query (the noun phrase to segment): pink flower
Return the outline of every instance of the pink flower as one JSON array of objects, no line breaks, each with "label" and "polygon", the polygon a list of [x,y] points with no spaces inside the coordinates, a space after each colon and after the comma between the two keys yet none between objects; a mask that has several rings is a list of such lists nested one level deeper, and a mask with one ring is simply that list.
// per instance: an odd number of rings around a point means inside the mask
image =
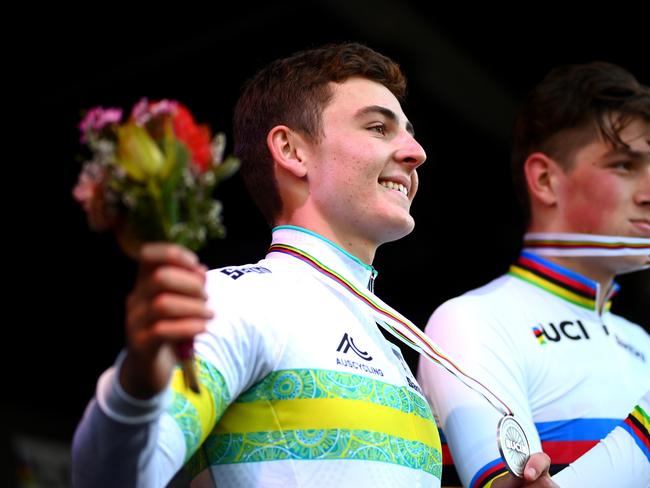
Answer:
[{"label": "pink flower", "polygon": [[146,98],[142,98],[139,102],[134,105],[131,113],[131,117],[137,125],[142,126],[146,125],[151,119],[160,115],[174,114],[178,106],[178,102],[171,100],[164,99],[156,102],[149,102]]},{"label": "pink flower", "polygon": [[107,213],[104,191],[104,182],[106,178],[106,169],[95,163],[91,163],[84,166],[77,183],[73,190],[73,196],[83,207],[87,215],[89,224],[93,230],[100,231],[108,230],[111,226],[112,220]]},{"label": "pink flower", "polygon": [[175,113],[179,104],[177,101],[164,99],[156,102],[151,102],[150,109],[152,116],[156,116],[166,114],[171,114]]},{"label": "pink flower", "polygon": [[122,110],[118,108],[111,108],[105,109],[101,106],[90,109],[86,115],[79,124],[79,128],[82,133],[81,138],[82,143],[87,143],[87,135],[89,131],[98,132],[107,125],[112,123],[116,123],[121,120]]}]

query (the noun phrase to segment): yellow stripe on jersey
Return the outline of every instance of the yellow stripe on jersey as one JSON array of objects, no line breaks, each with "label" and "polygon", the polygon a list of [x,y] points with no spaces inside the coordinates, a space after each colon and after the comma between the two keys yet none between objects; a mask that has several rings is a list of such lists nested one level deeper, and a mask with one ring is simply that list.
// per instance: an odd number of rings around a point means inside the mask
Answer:
[{"label": "yellow stripe on jersey", "polygon": [[[595,300],[583,297],[558,285],[540,277],[529,271],[517,266],[510,266],[510,273],[524,280],[549,292],[565,299],[570,302],[583,307],[593,310],[595,306]],[[611,307],[611,302],[606,305],[607,310]]]},{"label": "yellow stripe on jersey", "polygon": [[230,396],[224,378],[214,366],[197,356],[196,362],[200,391],[199,395],[186,387],[181,368],[177,367],[172,374],[171,387],[174,394],[174,400],[169,412],[176,422],[183,433],[186,445],[186,459],[190,457],[209,435],[218,419],[224,412],[230,400]]},{"label": "yellow stripe on jersey", "polygon": [[420,442],[440,450],[440,441],[438,431],[434,422],[411,413],[407,413],[394,408],[358,400],[335,398],[319,398],[315,399],[300,399],[261,401],[231,404],[215,428],[215,433],[220,434],[301,430],[338,429],[361,430],[384,433],[393,436]]}]

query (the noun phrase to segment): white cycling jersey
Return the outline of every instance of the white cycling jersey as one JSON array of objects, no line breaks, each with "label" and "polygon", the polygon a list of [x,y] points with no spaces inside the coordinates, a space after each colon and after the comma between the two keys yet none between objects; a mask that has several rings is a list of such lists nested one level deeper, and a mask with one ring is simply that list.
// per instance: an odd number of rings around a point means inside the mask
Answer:
[{"label": "white cycling jersey", "polygon": [[[552,459],[551,473],[555,473],[585,453],[620,423],[640,397],[650,388],[650,336],[640,327],[607,311],[601,314],[596,310],[597,294],[603,293],[595,282],[525,251],[507,274],[482,287],[447,302],[435,310],[425,331],[469,373],[489,388],[510,407],[527,433],[532,452],[545,451]],[[433,406],[447,441],[461,481],[465,486],[478,487],[486,486],[506,472],[496,443],[496,430],[500,414],[482,398],[442,370],[421,359],[418,376],[423,389]],[[453,473],[443,438],[444,476]],[[452,484],[454,479],[443,479],[443,484]]]},{"label": "white cycling jersey", "polygon": [[440,440],[431,411],[398,348],[384,339],[369,311],[353,297],[341,296],[319,280],[319,269],[280,249],[280,244],[298,247],[360,288],[370,285],[377,272],[326,239],[300,228],[283,226],[274,229],[272,251],[256,265],[228,267],[209,272],[206,288],[215,317],[195,342],[200,381],[205,388],[199,396],[185,389],[180,371],[175,372],[170,390],[145,403],[127,397],[116,380],[118,365],[100,378],[97,393],[76,433],[74,445],[74,486],[163,486],[185,462],[197,487],[277,487],[440,486],[441,466]]},{"label": "white cycling jersey", "polygon": [[554,476],[554,480],[562,488],[609,488],[613,487],[646,488],[650,487],[650,391],[648,391],[623,422],[588,452],[568,467],[564,469]]}]

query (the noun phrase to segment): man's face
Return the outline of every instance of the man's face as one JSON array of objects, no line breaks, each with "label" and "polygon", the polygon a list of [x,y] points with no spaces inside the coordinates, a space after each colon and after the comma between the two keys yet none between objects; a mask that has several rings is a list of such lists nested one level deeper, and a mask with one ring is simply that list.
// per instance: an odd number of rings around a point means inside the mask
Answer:
[{"label": "man's face", "polygon": [[596,234],[641,237],[650,237],[650,124],[639,120],[635,120],[620,132],[620,137],[630,148],[616,148],[599,138],[577,151],[574,157],[573,166],[564,174],[561,182],[560,209],[566,228],[562,231]]},{"label": "man's face", "polygon": [[340,241],[360,240],[372,245],[376,245],[403,237],[413,229],[415,223],[409,212],[418,184],[416,169],[426,158],[425,152],[413,137],[411,126],[394,95],[381,84],[363,78],[351,78],[342,83],[332,83],[333,97],[322,113],[322,135],[320,141],[310,148],[311,161],[307,176],[314,207]]},{"label": "man's face", "polygon": [[[567,172],[560,175],[558,201],[561,228],[557,231],[650,238],[650,124],[640,119],[635,119],[619,133],[621,140],[627,144],[629,148],[617,148],[599,138],[581,148],[575,153],[573,165]],[[644,257],[636,257],[638,261]]]}]

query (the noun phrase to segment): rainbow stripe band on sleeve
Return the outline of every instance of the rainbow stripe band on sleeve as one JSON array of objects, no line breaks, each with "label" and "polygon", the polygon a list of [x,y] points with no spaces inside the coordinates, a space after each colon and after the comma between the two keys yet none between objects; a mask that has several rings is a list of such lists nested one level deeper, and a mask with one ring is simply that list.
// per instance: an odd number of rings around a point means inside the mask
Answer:
[{"label": "rainbow stripe band on sleeve", "polygon": [[640,406],[636,406],[635,408],[624,421],[621,426],[624,429],[631,435],[636,443],[650,463],[650,417],[646,411]]},{"label": "rainbow stripe band on sleeve", "polygon": [[502,459],[500,458],[487,464],[475,474],[470,483],[470,488],[489,488],[496,479],[507,474],[508,471]]}]

